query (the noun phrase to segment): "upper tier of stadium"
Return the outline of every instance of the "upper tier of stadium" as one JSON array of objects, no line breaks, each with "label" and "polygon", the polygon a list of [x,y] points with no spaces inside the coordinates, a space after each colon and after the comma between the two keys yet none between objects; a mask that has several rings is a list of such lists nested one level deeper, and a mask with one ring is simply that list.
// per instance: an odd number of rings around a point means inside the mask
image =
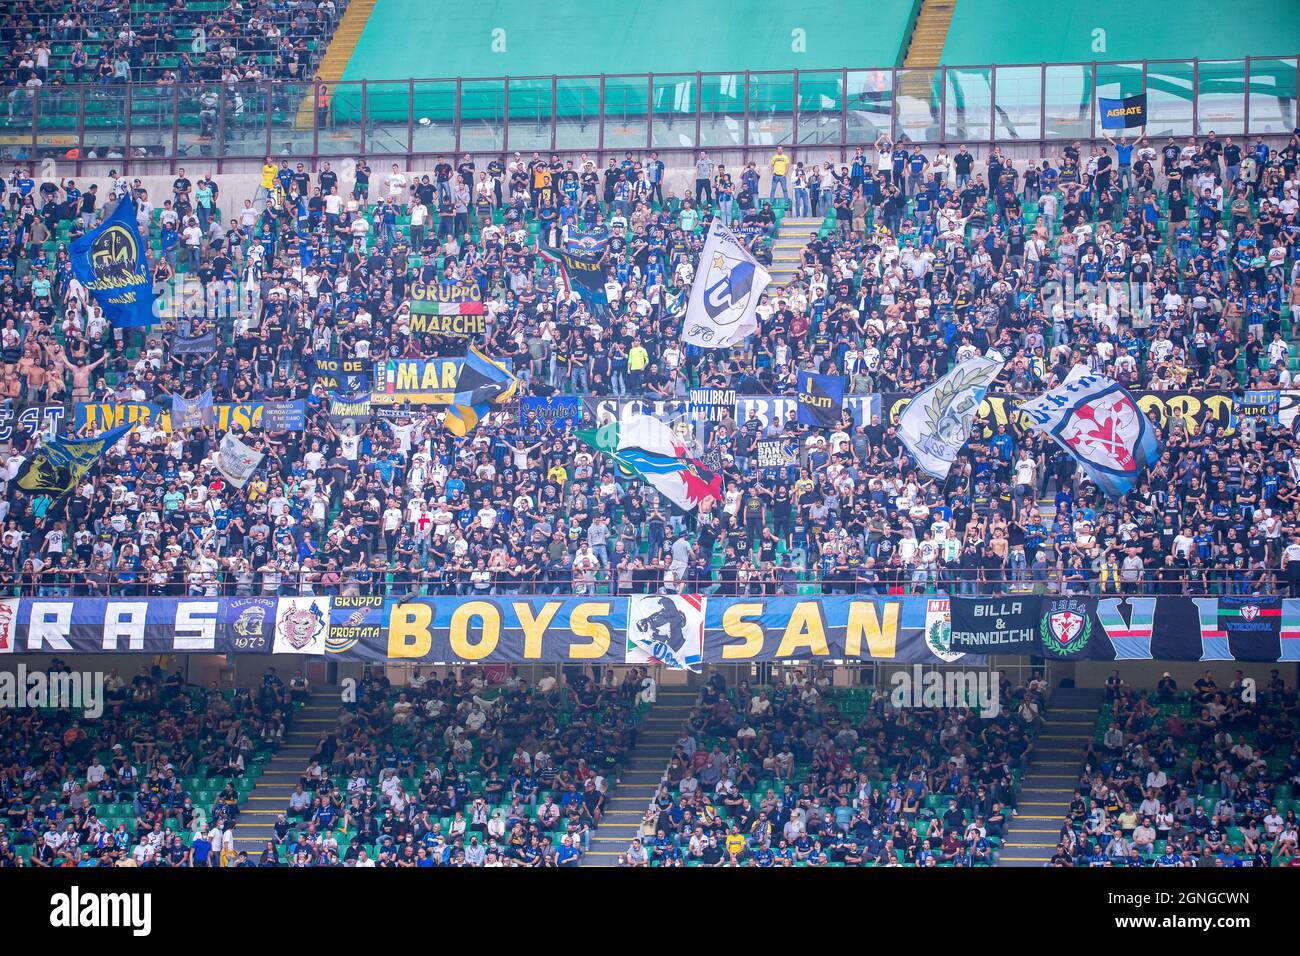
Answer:
[{"label": "upper tier of stadium", "polygon": [[[666,0],[641,6],[595,4],[564,0],[549,5],[541,16],[535,4],[509,0],[463,5],[434,5],[418,0],[378,0],[343,74],[343,80],[389,80],[416,77],[473,77],[600,73],[695,72],[701,70],[747,70],[829,69],[850,66],[894,66],[900,58],[917,0],[827,0],[753,0],[740,15],[716,16],[693,0]],[[697,30],[708,20],[707,40]]]},{"label": "upper tier of stadium", "polygon": [[1049,3],[1027,5],[1017,0],[957,0],[940,60],[943,65],[1053,63],[1086,62],[1097,60],[1224,59],[1248,56],[1286,55],[1300,46],[1300,3],[1272,3],[1267,0],[1178,0],[1153,0],[1142,5],[1140,13],[1126,0],[1096,0],[1087,4]]}]

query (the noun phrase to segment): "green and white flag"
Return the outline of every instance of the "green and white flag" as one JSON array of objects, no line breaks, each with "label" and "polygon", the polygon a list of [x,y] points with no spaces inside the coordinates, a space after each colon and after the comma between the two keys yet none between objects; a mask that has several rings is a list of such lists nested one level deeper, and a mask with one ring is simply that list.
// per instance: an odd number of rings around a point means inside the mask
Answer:
[{"label": "green and white flag", "polygon": [[626,473],[634,474],[652,486],[680,508],[687,511],[694,510],[707,498],[720,499],[722,494],[721,477],[711,471],[692,455],[683,441],[668,425],[656,418],[635,412],[627,412],[618,420],[596,429],[579,430],[576,435],[586,444],[609,457]]}]

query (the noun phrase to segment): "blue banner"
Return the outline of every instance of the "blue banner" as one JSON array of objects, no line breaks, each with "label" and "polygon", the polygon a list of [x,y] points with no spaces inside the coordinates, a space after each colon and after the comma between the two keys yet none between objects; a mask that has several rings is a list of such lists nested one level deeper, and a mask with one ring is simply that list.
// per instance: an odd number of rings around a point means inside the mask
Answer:
[{"label": "blue banner", "polygon": [[1143,93],[1117,99],[1098,97],[1098,109],[1100,116],[1102,129],[1121,129],[1142,127],[1147,124],[1147,94]]},{"label": "blue banner", "polygon": [[822,375],[800,369],[797,379],[798,420],[800,424],[818,428],[839,429],[843,412],[845,384],[843,376]]},{"label": "blue banner", "polygon": [[110,215],[95,229],[71,242],[69,251],[74,274],[101,307],[111,324],[116,328],[148,326],[155,321],[153,290],[144,251],[145,247],[138,232],[134,202],[127,198],[121,201]]},{"label": "blue banner", "polygon": [[527,432],[544,432],[551,428],[562,429],[577,427],[581,420],[582,410],[582,400],[580,396],[554,396],[546,397],[526,396],[520,400],[520,423]]},{"label": "blue banner", "polygon": [[395,598],[370,595],[347,597],[87,597],[59,594],[37,598],[0,598],[0,662],[6,654],[177,653],[288,653],[364,662],[664,663],[668,666],[761,662],[834,661],[984,665],[988,655],[1031,655],[1052,660],[1126,660],[1300,662],[1300,600],[1263,596],[1182,596],[1080,597],[1021,594],[979,598],[865,595],[787,596],[638,595],[634,597],[481,595]]},{"label": "blue banner", "polygon": [[467,661],[476,663],[566,661],[597,664],[623,663],[628,599],[609,597],[517,597],[496,595],[467,598],[416,598],[388,605],[383,636],[377,640],[363,633],[352,643],[349,634],[331,643],[338,648],[347,643],[346,656],[352,660]]},{"label": "blue banner", "polygon": [[302,399],[288,401],[263,403],[261,427],[268,431],[300,431],[305,428],[306,414],[306,402]]}]

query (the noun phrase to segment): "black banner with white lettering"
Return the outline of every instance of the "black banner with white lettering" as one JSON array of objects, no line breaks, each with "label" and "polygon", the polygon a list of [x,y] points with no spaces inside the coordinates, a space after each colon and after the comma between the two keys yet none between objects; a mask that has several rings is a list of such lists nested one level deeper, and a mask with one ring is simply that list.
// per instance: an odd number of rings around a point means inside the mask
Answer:
[{"label": "black banner with white lettering", "polygon": [[954,598],[951,602],[951,650],[987,654],[1039,654],[1040,603],[1037,597],[1006,596],[995,598],[966,599]]}]

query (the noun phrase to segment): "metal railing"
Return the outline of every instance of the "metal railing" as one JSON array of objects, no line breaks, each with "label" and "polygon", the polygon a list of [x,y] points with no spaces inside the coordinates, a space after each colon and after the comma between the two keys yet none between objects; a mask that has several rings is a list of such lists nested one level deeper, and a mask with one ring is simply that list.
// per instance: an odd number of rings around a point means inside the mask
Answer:
[{"label": "metal railing", "polygon": [[655,149],[666,156],[705,149],[767,153],[778,144],[811,159],[874,143],[880,135],[927,145],[957,143],[1048,144],[1102,137],[1097,99],[1147,91],[1149,121],[1143,132],[1152,137],[1200,135],[1213,130],[1221,136],[1290,134],[1296,125],[1296,55],[1225,60],[1179,60],[787,71],[474,78],[469,77],[339,82],[329,85],[328,106],[318,109],[314,82],[81,85],[13,91],[0,115],[0,159],[101,160],[129,170],[157,162],[175,163],[259,160],[268,155],[317,160],[364,155],[371,161],[407,162],[439,155],[499,156],[509,152],[595,152],[598,162],[613,154]]},{"label": "metal railing", "polygon": [[[459,575],[416,575],[400,581],[391,579],[390,569],[376,570],[372,580],[360,582],[344,571],[340,582],[324,586],[318,577],[285,572],[274,589],[229,571],[194,573],[158,586],[139,582],[147,573],[135,571],[133,583],[120,580],[117,572],[24,573],[0,575],[0,597],[213,597],[323,595],[402,597],[532,595],[616,596],[656,592],[658,586],[633,580],[630,585],[621,583],[617,572],[605,567],[585,577],[580,571],[554,580],[541,573],[526,581],[491,573],[486,581],[476,582]],[[969,574],[953,569],[938,569],[921,578],[911,566],[874,584],[822,573],[815,569],[795,569],[792,577],[780,578],[775,566],[747,582],[720,582],[717,567],[711,580],[702,584],[689,577],[681,590],[721,596],[768,595],[857,595],[867,597],[915,595],[983,596],[1010,593],[1040,593],[1085,596],[1142,596],[1289,595],[1288,583],[1275,572],[1251,573],[1208,571],[1204,577],[1179,576],[1163,578],[1148,571],[1138,582],[1101,582],[1094,574],[1075,584],[1054,568],[1037,581],[1031,571]]]}]

